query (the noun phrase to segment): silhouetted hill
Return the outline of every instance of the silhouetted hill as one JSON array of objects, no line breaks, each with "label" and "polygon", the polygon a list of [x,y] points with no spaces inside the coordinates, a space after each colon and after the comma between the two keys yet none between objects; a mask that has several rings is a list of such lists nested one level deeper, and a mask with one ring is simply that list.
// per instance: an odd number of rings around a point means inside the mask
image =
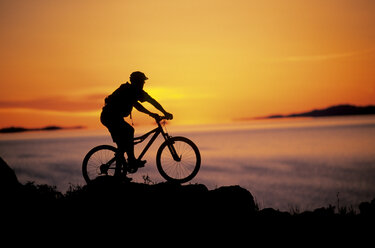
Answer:
[{"label": "silhouetted hill", "polygon": [[364,202],[359,205],[360,213],[349,211],[336,212],[333,206],[319,208],[313,211],[307,211],[300,213],[289,213],[270,208],[259,209],[252,194],[247,190],[237,185],[225,186],[210,190],[204,184],[191,184],[183,185],[167,183],[148,184],[144,183],[126,183],[113,177],[105,176],[98,178],[88,185],[71,187],[64,195],[53,186],[30,183],[23,184],[19,183],[12,169],[1,159],[0,164],[0,192],[3,217],[3,224],[8,226],[16,225],[17,231],[41,231],[32,229],[32,225],[37,224],[46,232],[63,229],[69,233],[81,233],[88,230],[98,232],[97,234],[90,234],[87,238],[99,238],[101,234],[107,236],[115,229],[121,230],[125,228],[136,229],[141,228],[140,232],[144,232],[144,228],[155,233],[167,235],[161,238],[167,239],[171,233],[178,233],[185,237],[185,232],[195,237],[206,232],[223,235],[245,232],[253,238],[257,238],[253,231],[269,233],[300,232],[313,237],[316,233],[310,233],[314,226],[318,226],[318,233],[347,232],[352,233],[358,230],[367,230],[367,226],[375,219],[375,199],[370,202]]},{"label": "silhouetted hill", "polygon": [[299,117],[317,117],[338,116],[360,115],[371,115],[375,114],[375,106],[371,105],[362,107],[361,106],[347,105],[335,105],[337,106],[333,106],[326,108],[322,109],[318,109],[306,112],[289,114],[290,115],[281,115],[281,114],[262,117],[260,118],[278,118]]}]

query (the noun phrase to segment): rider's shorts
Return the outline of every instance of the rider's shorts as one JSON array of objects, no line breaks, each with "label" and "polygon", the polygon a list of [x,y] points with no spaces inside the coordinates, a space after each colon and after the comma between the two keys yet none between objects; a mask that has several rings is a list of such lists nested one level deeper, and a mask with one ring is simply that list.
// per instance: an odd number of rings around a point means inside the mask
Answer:
[{"label": "rider's shorts", "polygon": [[120,116],[115,115],[109,111],[104,108],[106,107],[104,107],[100,117],[101,123],[105,126],[106,126],[110,133],[113,141],[114,142],[118,144],[131,144],[133,143],[134,133],[134,129],[131,125],[124,121],[124,118]]}]

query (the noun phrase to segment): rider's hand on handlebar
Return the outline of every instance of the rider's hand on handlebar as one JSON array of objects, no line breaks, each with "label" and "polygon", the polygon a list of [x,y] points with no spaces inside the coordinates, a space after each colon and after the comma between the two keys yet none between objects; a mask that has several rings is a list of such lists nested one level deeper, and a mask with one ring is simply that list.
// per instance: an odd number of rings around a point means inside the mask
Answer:
[{"label": "rider's hand on handlebar", "polygon": [[165,119],[170,120],[172,120],[173,119],[173,115],[170,113],[166,112],[165,115]]}]

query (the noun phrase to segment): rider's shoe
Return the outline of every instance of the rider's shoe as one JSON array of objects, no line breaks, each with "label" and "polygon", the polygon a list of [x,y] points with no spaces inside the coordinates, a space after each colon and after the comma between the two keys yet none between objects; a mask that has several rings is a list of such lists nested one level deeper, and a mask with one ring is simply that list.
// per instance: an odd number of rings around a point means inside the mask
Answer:
[{"label": "rider's shoe", "polygon": [[144,167],[147,161],[145,160],[137,160],[136,159],[138,168]]},{"label": "rider's shoe", "polygon": [[144,160],[135,160],[133,161],[129,161],[130,166],[137,168],[139,168],[144,167],[146,162],[148,161]]}]

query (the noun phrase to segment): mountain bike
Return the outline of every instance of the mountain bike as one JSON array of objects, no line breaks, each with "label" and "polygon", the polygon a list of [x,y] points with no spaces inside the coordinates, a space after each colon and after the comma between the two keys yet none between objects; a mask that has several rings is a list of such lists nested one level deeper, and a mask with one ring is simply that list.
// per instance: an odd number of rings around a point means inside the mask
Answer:
[{"label": "mountain bike", "polygon": [[[134,145],[141,143],[147,139],[152,133],[153,135],[138,157],[137,159],[141,160],[160,133],[165,140],[160,146],[157,151],[156,159],[156,163],[158,171],[163,178],[170,182],[179,183],[184,183],[193,179],[197,174],[200,168],[201,162],[201,157],[199,149],[192,141],[185,137],[180,136],[172,137],[164,129],[162,125],[162,121],[166,117],[158,117],[160,118],[155,118],[157,126],[156,128],[139,137],[134,137]],[[91,149],[84,158],[82,165],[82,171],[84,179],[88,183],[100,176],[114,176],[116,171],[120,170],[123,175],[130,174],[137,172],[138,168],[130,165],[124,155],[118,155],[116,147],[109,145],[100,145]]]}]

